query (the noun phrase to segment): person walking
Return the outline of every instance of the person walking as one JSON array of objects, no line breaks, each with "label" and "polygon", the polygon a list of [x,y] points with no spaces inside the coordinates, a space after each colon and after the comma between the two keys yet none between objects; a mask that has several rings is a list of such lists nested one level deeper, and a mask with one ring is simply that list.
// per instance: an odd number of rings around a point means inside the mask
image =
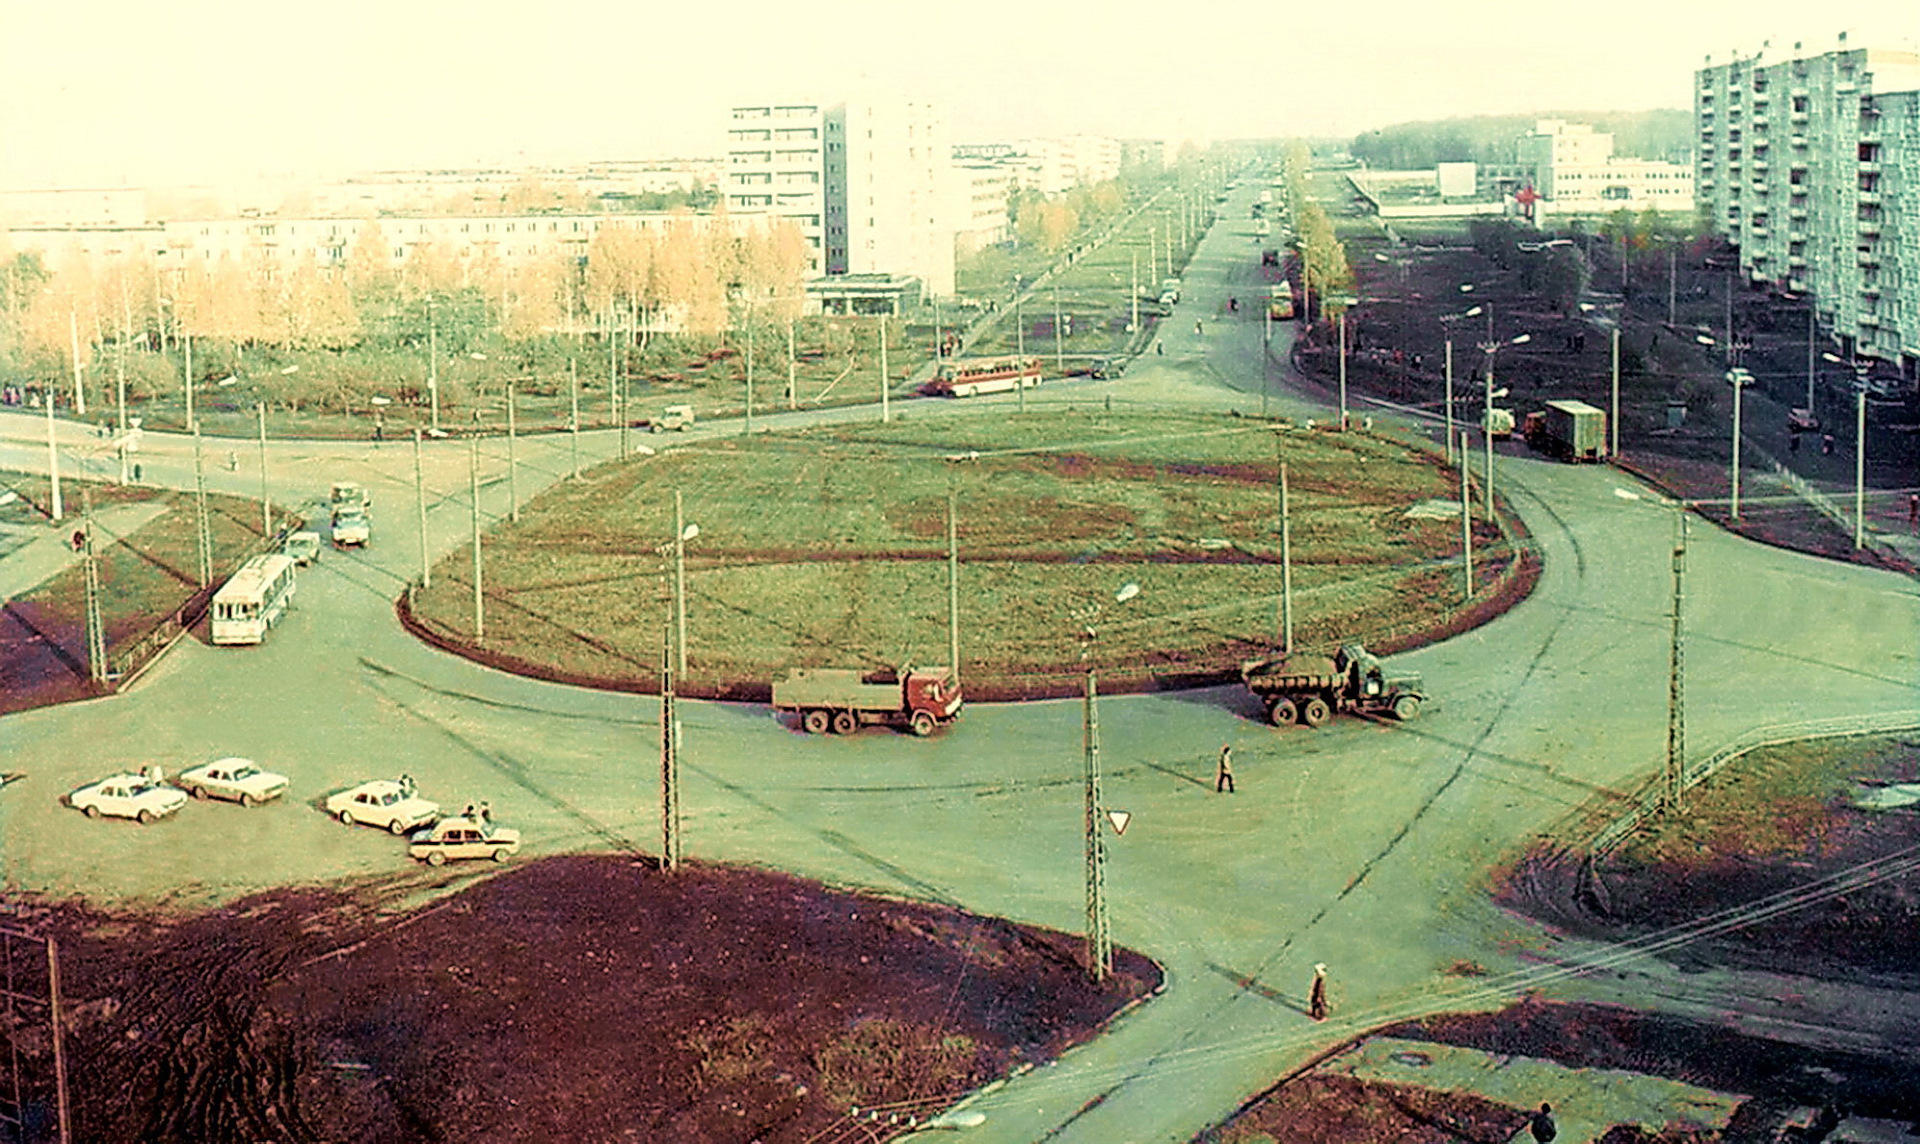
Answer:
[{"label": "person walking", "polygon": [[1557,1138],[1557,1128],[1551,1113],[1550,1104],[1543,1102],[1538,1111],[1529,1117],[1528,1127],[1531,1137],[1539,1144],[1549,1144]]},{"label": "person walking", "polygon": [[1235,782],[1231,764],[1231,749],[1230,745],[1223,744],[1219,755],[1216,772],[1215,792],[1235,793]]},{"label": "person walking", "polygon": [[1910,527],[1920,530],[1920,493],[1910,493],[1907,499],[1908,513],[1908,519]]},{"label": "person walking", "polygon": [[1315,1021],[1324,1021],[1328,1014],[1327,986],[1326,981],[1327,966],[1322,963],[1316,963],[1313,968],[1313,975],[1309,996],[1309,1016]]}]

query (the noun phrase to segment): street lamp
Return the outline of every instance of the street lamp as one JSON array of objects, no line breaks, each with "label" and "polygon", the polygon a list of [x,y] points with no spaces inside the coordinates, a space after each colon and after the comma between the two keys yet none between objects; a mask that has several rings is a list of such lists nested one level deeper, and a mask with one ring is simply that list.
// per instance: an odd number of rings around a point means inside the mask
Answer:
[{"label": "street lamp", "polygon": [[674,496],[675,518],[675,532],[673,542],[675,565],[675,594],[676,656],[678,673],[684,678],[687,668],[685,565],[685,543],[697,537],[700,532],[698,524],[684,522],[681,493],[676,488]]},{"label": "street lamp", "polygon": [[1730,517],[1735,521],[1740,520],[1740,450],[1742,435],[1742,391],[1754,381],[1752,374],[1743,367],[1733,367],[1726,372],[1725,378],[1733,388],[1732,436],[1730,466]]},{"label": "street lamp", "polygon": [[1532,335],[1524,333],[1503,341],[1486,340],[1477,346],[1487,355],[1483,417],[1483,437],[1485,452],[1483,489],[1486,513],[1490,522],[1494,520],[1493,458],[1493,400],[1508,393],[1507,389],[1495,390],[1493,369],[1495,355],[1500,349],[1529,343]]},{"label": "street lamp", "polygon": [[[1441,321],[1445,332],[1444,355],[1445,398],[1444,407],[1447,459],[1450,464],[1454,458],[1454,436],[1453,347],[1452,324],[1460,320],[1479,316],[1484,312],[1483,307],[1477,305],[1461,313],[1441,316]],[[1463,293],[1471,292],[1472,284],[1461,284],[1460,289]]]},{"label": "street lamp", "polygon": [[1856,360],[1846,360],[1824,352],[1821,357],[1830,362],[1849,365],[1854,374],[1854,389],[1856,408],[1854,548],[1864,548],[1864,467],[1865,445],[1865,411],[1868,388],[1866,377],[1868,367]]},{"label": "street lamp", "polygon": [[[1095,983],[1103,982],[1111,970],[1111,938],[1104,889],[1105,847],[1100,829],[1101,775],[1099,755],[1096,676],[1091,653],[1097,632],[1092,622],[1098,619],[1103,605],[1097,602],[1087,610],[1082,656],[1084,668],[1083,746],[1085,777],[1084,815],[1087,971]],[[1139,585],[1130,581],[1116,592],[1112,602],[1123,604],[1139,595]]]}]

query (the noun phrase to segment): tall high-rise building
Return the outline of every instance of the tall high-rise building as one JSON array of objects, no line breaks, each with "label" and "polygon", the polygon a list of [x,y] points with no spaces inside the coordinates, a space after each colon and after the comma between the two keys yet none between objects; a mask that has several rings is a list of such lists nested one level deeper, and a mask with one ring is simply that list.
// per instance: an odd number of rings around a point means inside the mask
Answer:
[{"label": "tall high-rise building", "polygon": [[1812,294],[1821,323],[1857,356],[1897,363],[1911,382],[1920,363],[1920,241],[1920,53],[1845,47],[1834,51],[1777,57],[1764,53],[1698,69],[1695,86],[1696,196],[1715,229],[1738,247],[1740,265],[1750,280]]},{"label": "tall high-rise building", "polygon": [[793,220],[807,239],[812,273],[827,275],[878,273],[915,276],[933,294],[953,293],[954,267],[950,151],[943,121],[929,104],[909,101],[771,104],[734,107],[730,120],[724,192],[729,213],[769,213]]}]

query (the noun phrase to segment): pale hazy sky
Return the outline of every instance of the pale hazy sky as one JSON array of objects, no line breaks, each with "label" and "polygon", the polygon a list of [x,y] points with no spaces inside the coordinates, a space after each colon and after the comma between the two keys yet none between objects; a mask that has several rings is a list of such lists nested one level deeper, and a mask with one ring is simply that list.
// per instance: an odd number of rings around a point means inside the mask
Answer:
[{"label": "pale hazy sky", "polygon": [[1889,0],[1613,0],[1609,2],[1257,0],[1248,4],[973,0],[966,4],[864,0],[548,0],[544,3],[354,0],[291,4],[255,0],[0,0],[0,187],[83,186],[220,181],[251,175],[330,174],[374,167],[486,164],[721,153],[725,110],[736,101],[888,94],[930,99],[943,107],[955,142],[1069,132],[1200,139],[1354,132],[1405,120],[1477,113],[1690,107],[1690,74],[1706,57],[1794,43],[1829,49],[1844,30],[1853,46],[1910,46],[1920,30],[1914,3]]}]

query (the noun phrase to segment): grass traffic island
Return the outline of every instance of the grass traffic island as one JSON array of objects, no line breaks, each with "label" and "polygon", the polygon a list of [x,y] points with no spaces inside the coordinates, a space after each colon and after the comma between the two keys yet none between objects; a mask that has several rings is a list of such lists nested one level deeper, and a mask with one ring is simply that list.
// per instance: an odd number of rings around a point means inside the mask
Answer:
[{"label": "grass traffic island", "polygon": [[[1295,646],[1310,650],[1357,638],[1388,649],[1463,623],[1459,517],[1408,512],[1449,496],[1457,480],[1434,456],[1392,439],[1201,414],[1041,412],[980,417],[914,413],[911,419],[692,443],[601,468],[550,490],[483,537],[484,638],[475,638],[470,554],[451,555],[402,611],[422,636],[493,664],[545,677],[630,690],[654,690],[672,612],[674,501],[699,532],[685,546],[688,693],[764,700],[771,679],[791,667],[946,663],[948,658],[946,533],[949,496],[956,509],[962,680],[973,698],[1035,697],[1072,691],[1087,654],[1107,686],[1139,689],[1219,681],[1277,644],[1282,578],[1277,460],[1288,467]],[[1474,542],[1478,597],[1517,596],[1514,551],[1483,521]],[[1114,595],[1131,582],[1140,592],[1123,604]]]}]

